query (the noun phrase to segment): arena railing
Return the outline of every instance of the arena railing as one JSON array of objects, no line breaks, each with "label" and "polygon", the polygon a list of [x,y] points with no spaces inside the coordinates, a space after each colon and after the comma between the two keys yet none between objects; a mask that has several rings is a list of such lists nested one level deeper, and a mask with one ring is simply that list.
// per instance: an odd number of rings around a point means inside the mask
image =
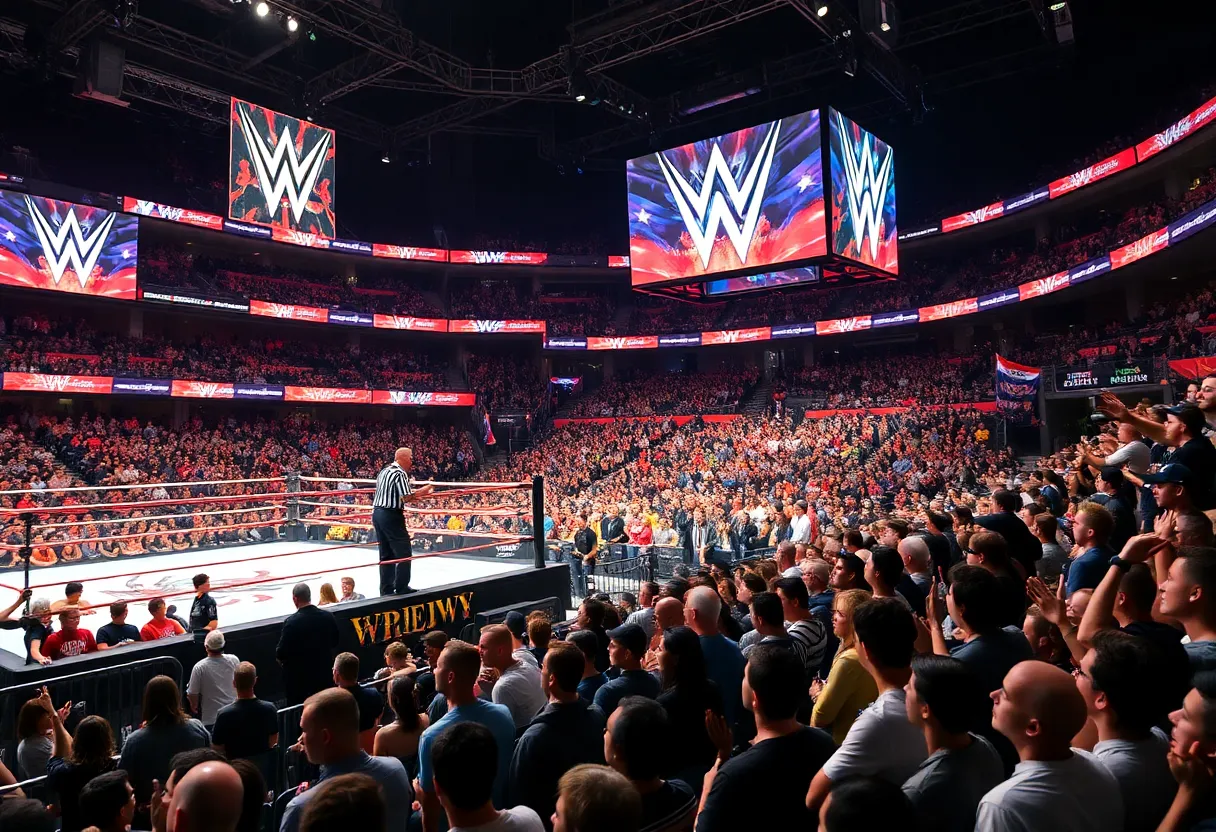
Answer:
[{"label": "arena railing", "polygon": [[15,760],[17,718],[22,705],[27,701],[36,697],[45,685],[53,702],[60,706],[70,701],[87,715],[97,715],[107,719],[114,731],[116,745],[120,747],[125,738],[142,723],[142,703],[145,685],[155,676],[170,676],[181,689],[184,676],[182,664],[175,658],[170,656],[158,656],[107,667],[14,685],[0,689],[0,735],[4,760]]}]

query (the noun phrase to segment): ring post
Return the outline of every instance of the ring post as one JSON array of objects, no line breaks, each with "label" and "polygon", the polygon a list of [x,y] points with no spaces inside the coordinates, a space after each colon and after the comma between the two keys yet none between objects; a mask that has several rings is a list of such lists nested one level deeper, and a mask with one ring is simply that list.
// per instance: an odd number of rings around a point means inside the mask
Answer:
[{"label": "ring post", "polygon": [[286,537],[288,541],[297,542],[303,540],[305,536],[301,521],[299,500],[298,496],[291,496],[301,491],[301,480],[299,472],[289,472],[286,476],[285,488],[288,495],[285,503],[286,513]]},{"label": "ring post", "polygon": [[532,480],[532,518],[534,545],[534,569],[544,569],[546,552],[545,547],[544,516],[544,476],[534,476]]},{"label": "ring post", "polygon": [[[32,550],[32,529],[35,515],[31,512],[26,512],[19,516],[24,524],[24,545],[18,550],[18,555],[23,561],[24,584],[23,591],[30,588],[30,574]],[[26,599],[25,610],[27,616],[30,611],[30,600]]]}]

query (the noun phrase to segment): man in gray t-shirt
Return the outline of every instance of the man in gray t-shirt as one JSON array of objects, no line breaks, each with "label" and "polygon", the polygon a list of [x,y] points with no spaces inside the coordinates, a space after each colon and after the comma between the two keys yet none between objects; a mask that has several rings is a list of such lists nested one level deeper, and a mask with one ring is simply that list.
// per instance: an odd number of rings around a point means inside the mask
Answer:
[{"label": "man in gray t-shirt", "polygon": [[986,739],[973,734],[971,745],[957,750],[939,749],[930,755],[903,785],[903,791],[921,814],[924,827],[945,832],[974,830],[976,809],[982,797],[1004,779],[1004,769],[999,754]]},{"label": "man in gray t-shirt", "polygon": [[526,726],[546,704],[547,698],[542,688],[541,675],[537,666],[516,659],[512,654],[513,645],[510,630],[504,625],[493,625],[483,629],[478,646],[482,660],[483,668],[478,683],[480,697],[505,706],[509,709],[517,729]]},{"label": "man in gray t-shirt", "polygon": [[207,655],[192,668],[187,689],[191,710],[199,716],[204,726],[211,730],[220,709],[234,702],[236,698],[233,682],[235,671],[240,662],[237,656],[224,653],[225,635],[217,629],[208,633],[204,642]]}]

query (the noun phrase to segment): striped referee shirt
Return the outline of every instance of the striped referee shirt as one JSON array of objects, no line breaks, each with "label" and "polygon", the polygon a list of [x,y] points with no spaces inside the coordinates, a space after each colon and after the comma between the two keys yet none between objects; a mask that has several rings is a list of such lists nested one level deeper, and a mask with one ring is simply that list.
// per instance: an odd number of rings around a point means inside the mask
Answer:
[{"label": "striped referee shirt", "polygon": [[377,476],[373,504],[373,508],[383,508],[401,510],[403,506],[403,498],[413,492],[410,475],[394,461],[382,469]]}]

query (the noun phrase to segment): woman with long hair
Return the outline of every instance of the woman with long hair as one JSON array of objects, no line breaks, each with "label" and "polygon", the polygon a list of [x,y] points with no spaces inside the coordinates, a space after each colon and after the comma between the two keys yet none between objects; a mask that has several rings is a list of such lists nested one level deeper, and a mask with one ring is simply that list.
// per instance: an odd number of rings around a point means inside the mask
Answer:
[{"label": "woman with long hair", "polygon": [[667,712],[670,727],[665,748],[669,758],[671,774],[698,789],[706,773],[713,764],[717,750],[706,729],[706,711],[723,715],[722,695],[717,684],[708,678],[706,664],[698,635],[688,626],[677,626],[665,631],[656,652],[663,690],[657,699]]},{"label": "woman with long hair", "polygon": [[839,646],[833,659],[826,682],[814,681],[810,694],[814,702],[810,724],[814,727],[829,729],[837,745],[841,744],[859,713],[877,698],[878,692],[873,677],[862,665],[856,647],[856,638],[853,626],[853,614],[858,607],[872,597],[870,592],[856,589],[838,591],[834,597],[832,615],[833,631],[839,640]]},{"label": "woman with long hair", "polygon": [[137,804],[147,804],[152,794],[152,781],[156,779],[165,784],[170,771],[170,759],[179,752],[207,747],[211,744],[211,737],[200,721],[187,717],[182,708],[182,696],[177,683],[170,677],[161,675],[152,678],[146,685],[142,705],[142,726],[129,736],[122,749],[119,767],[127,771],[134,791]]},{"label": "woman with long hair", "polygon": [[27,700],[22,706],[18,714],[16,730],[18,742],[17,757],[17,775],[19,779],[31,779],[45,774],[47,765],[52,755],[53,747],[51,736],[54,722],[41,703],[42,697]]},{"label": "woman with long hair", "polygon": [[421,734],[430,724],[427,714],[421,713],[417,686],[413,677],[405,674],[392,679],[389,686],[389,703],[395,718],[392,722],[380,728],[375,735],[373,747],[374,757],[395,757],[403,763],[411,779],[417,775],[418,763],[418,746]]},{"label": "woman with long hair", "polygon": [[59,714],[51,704],[49,695],[40,700],[53,721],[53,754],[47,766],[48,785],[56,794],[61,816],[63,832],[78,832],[83,826],[80,816],[79,793],[91,779],[115,768],[114,754],[116,750],[111,726],[106,719],[96,715],[87,716],[77,725],[74,736],[69,735]]},{"label": "woman with long hair", "polygon": [[319,598],[317,606],[324,606],[339,603],[334,589],[331,583],[326,582],[321,585],[319,592]]}]

